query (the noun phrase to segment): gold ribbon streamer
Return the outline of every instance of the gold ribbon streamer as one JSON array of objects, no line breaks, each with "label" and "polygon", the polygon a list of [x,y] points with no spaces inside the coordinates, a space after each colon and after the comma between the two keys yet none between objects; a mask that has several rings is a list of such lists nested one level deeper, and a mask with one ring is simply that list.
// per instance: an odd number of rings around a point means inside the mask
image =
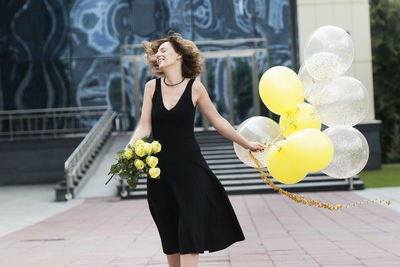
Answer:
[{"label": "gold ribbon streamer", "polygon": [[[300,195],[288,192],[282,189],[273,183],[266,175],[262,170],[260,166],[261,166],[260,162],[254,157],[249,149],[249,156],[253,159],[257,166],[256,168],[260,173],[261,178],[266,184],[270,185],[273,189],[295,201],[302,204],[311,206],[315,206],[319,208],[325,208],[331,210],[338,210],[344,208],[348,208],[354,206],[361,205],[367,203],[383,203],[390,205],[392,201],[379,199],[370,200],[366,199],[362,201],[353,202],[345,205],[339,204],[335,205],[318,200],[314,200],[309,198],[305,199],[304,195]],[[269,174],[269,172],[264,168],[265,172]]]}]

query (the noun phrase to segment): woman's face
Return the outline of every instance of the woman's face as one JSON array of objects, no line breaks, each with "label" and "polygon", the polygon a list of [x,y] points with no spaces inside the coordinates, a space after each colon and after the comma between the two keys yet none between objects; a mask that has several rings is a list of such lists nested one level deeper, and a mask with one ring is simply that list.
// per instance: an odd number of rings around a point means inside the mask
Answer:
[{"label": "woman's face", "polygon": [[176,52],[170,42],[163,42],[158,49],[158,52],[155,54],[160,71],[161,70],[166,67],[179,63],[181,63],[182,56],[177,53]]}]

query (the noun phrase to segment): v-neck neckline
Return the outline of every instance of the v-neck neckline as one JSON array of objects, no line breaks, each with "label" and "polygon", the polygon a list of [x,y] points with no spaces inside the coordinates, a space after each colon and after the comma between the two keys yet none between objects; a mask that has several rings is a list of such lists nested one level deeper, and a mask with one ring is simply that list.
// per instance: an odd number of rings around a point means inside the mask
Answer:
[{"label": "v-neck neckline", "polygon": [[159,82],[160,88],[159,88],[160,90],[161,102],[164,109],[168,112],[172,111],[181,101],[181,98],[182,100],[184,94],[186,93],[187,89],[189,86],[189,84],[191,80],[188,81],[186,86],[183,92],[179,98],[177,102],[172,108],[168,110],[165,105],[163,99],[162,92],[161,77],[160,79],[160,84]]}]

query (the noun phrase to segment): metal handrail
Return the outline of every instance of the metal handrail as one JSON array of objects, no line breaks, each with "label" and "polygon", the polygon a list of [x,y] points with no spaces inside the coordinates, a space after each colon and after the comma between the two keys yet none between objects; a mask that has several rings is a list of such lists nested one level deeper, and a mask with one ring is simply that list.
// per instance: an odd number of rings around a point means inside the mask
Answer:
[{"label": "metal handrail", "polygon": [[56,108],[34,109],[10,110],[0,111],[0,137],[8,140],[34,138],[51,137],[58,137],[63,134],[80,133],[86,133],[92,126],[92,121],[97,121],[103,112],[109,106],[87,106],[85,107],[70,107]]},{"label": "metal handrail", "polygon": [[36,113],[49,112],[66,111],[95,110],[103,110],[108,108],[108,106],[107,105],[103,105],[101,106],[94,106],[74,107],[69,107],[53,108],[33,109],[22,109],[10,110],[6,110],[0,111],[0,115],[16,114],[21,113]]},{"label": "metal handrail", "polygon": [[98,148],[99,148],[113,128],[113,122],[117,115],[117,113],[112,111],[111,109],[107,109],[85,137],[64,163],[64,168],[66,180],[66,190],[65,199],[68,200],[72,199],[76,194],[79,187],[76,187],[79,181],[79,178],[83,173],[90,160],[94,155]]}]

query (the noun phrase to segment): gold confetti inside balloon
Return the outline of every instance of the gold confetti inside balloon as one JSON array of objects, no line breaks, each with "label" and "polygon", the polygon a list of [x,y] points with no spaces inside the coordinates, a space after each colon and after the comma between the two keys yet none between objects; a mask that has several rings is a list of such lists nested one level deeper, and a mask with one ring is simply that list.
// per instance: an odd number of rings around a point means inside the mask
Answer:
[{"label": "gold confetti inside balloon", "polygon": [[298,75],[302,83],[303,87],[303,92],[305,100],[309,103],[313,103],[313,100],[316,95],[322,90],[324,86],[329,80],[318,80],[312,77],[307,70],[307,69],[304,64],[303,64],[300,69]]},{"label": "gold confetti inside balloon", "polygon": [[369,147],[366,139],[363,134],[353,127],[344,126],[328,127],[324,132],[328,135],[333,144],[334,150],[334,154],[332,159],[328,166],[322,170],[322,172],[333,178],[349,178],[359,173],[366,165],[369,157]]},{"label": "gold confetti inside balloon", "polygon": [[327,25],[329,26],[318,27],[307,40],[304,47],[304,53],[305,65],[311,76],[318,80],[327,80],[344,74],[350,67],[354,58],[354,47],[353,42],[349,34],[344,30],[336,26]]},{"label": "gold confetti inside balloon", "polygon": [[315,98],[313,104],[319,114],[322,123],[328,126],[337,126],[341,125],[346,126],[354,126],[363,120],[367,115],[369,108],[369,98],[367,90],[362,83],[353,77],[342,76],[333,79],[328,83],[327,83],[323,89]]}]

